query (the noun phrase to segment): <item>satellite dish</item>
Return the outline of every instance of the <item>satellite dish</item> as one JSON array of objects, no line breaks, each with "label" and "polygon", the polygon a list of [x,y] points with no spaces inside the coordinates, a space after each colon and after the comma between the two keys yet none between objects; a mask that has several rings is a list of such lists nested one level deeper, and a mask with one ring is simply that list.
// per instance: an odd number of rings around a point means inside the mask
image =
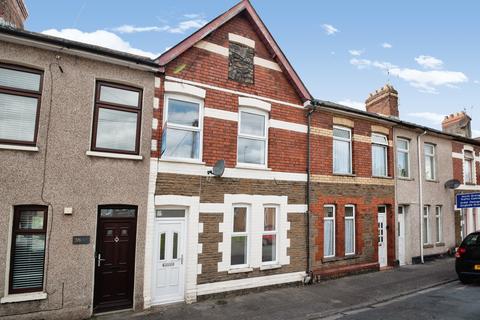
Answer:
[{"label": "satellite dish", "polygon": [[222,158],[222,160],[218,160],[215,164],[212,169],[208,171],[208,174],[212,174],[217,177],[221,177],[223,175],[225,168],[225,162]]},{"label": "satellite dish", "polygon": [[445,182],[445,188],[451,189],[455,189],[459,187],[461,185],[460,181],[455,179],[452,179]]}]

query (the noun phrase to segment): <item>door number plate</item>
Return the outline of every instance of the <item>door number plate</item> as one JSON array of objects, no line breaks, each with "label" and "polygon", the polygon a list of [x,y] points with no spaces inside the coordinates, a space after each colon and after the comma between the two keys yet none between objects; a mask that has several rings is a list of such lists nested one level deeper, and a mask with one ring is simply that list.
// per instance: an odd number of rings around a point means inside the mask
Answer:
[{"label": "door number plate", "polygon": [[170,262],[168,263],[163,263],[162,266],[165,267],[169,267],[174,266],[174,262]]}]

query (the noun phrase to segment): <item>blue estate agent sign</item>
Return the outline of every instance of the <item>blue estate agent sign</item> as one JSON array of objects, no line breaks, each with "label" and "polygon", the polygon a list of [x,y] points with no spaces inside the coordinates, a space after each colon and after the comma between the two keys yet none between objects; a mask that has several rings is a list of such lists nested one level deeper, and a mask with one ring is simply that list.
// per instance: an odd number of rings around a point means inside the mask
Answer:
[{"label": "blue estate agent sign", "polygon": [[456,197],[456,204],[457,208],[469,208],[480,207],[480,193],[471,193],[467,194],[457,194]]}]

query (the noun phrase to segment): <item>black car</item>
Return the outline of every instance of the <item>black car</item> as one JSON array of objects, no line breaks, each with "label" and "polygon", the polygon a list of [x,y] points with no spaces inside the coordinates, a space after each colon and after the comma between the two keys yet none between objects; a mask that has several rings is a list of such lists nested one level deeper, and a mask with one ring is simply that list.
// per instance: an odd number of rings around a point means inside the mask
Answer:
[{"label": "black car", "polygon": [[458,275],[459,279],[462,283],[472,283],[475,279],[480,278],[480,232],[477,231],[470,234],[465,238],[460,246],[457,250],[455,255],[456,259],[456,271]]}]

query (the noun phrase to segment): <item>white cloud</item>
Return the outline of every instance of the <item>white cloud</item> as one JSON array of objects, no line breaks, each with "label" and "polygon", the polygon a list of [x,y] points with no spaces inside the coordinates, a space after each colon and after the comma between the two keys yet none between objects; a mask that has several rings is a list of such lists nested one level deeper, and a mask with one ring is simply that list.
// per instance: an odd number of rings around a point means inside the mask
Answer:
[{"label": "white cloud", "polygon": [[347,98],[337,102],[339,104],[343,105],[357,109],[364,111],[366,110],[364,102],[355,101]]},{"label": "white cloud", "polygon": [[354,56],[358,56],[362,55],[365,51],[364,49],[360,50],[352,49],[353,50],[349,50],[349,53]]},{"label": "white cloud", "polygon": [[326,34],[328,35],[332,35],[338,32],[339,32],[339,30],[333,26],[329,24],[323,24],[322,27]]},{"label": "white cloud", "polygon": [[383,44],[382,42],[382,47],[386,49],[389,49],[393,47],[390,43],[384,42]]},{"label": "white cloud", "polygon": [[431,56],[421,55],[417,57],[416,56],[415,60],[419,65],[426,69],[441,69],[443,66],[443,61]]},{"label": "white cloud", "polygon": [[159,32],[180,33],[184,33],[191,29],[198,29],[204,26],[208,21],[207,21],[196,14],[187,14],[183,17],[190,19],[182,21],[177,25],[172,27],[173,26],[165,25],[160,27],[158,26],[149,26],[141,27],[130,25],[123,25],[119,27],[113,28],[112,30],[119,33],[126,33],[151,32]]},{"label": "white cloud", "polygon": [[117,35],[111,32],[103,30],[99,30],[91,32],[86,32],[76,29],[64,29],[60,30],[52,29],[41,32],[44,34],[67,39],[104,47],[120,51],[152,58],[156,58],[159,54],[132,47],[129,42],[125,41]]},{"label": "white cloud", "polygon": [[474,80],[475,85],[476,84],[480,84],[480,81],[478,80]]},{"label": "white cloud", "polygon": [[389,73],[407,82],[412,86],[416,88],[421,92],[430,93],[438,93],[437,88],[443,86],[447,86],[451,87],[463,83],[468,82],[468,77],[462,72],[442,70],[430,70],[426,71],[408,68],[402,68],[388,62],[378,61],[373,61],[366,59],[351,58],[350,63],[360,69],[364,69],[373,67]]},{"label": "white cloud", "polygon": [[417,112],[413,113],[409,113],[408,115],[413,117],[420,118],[429,122],[433,124],[438,125],[442,122],[445,116],[444,115],[432,112]]}]

